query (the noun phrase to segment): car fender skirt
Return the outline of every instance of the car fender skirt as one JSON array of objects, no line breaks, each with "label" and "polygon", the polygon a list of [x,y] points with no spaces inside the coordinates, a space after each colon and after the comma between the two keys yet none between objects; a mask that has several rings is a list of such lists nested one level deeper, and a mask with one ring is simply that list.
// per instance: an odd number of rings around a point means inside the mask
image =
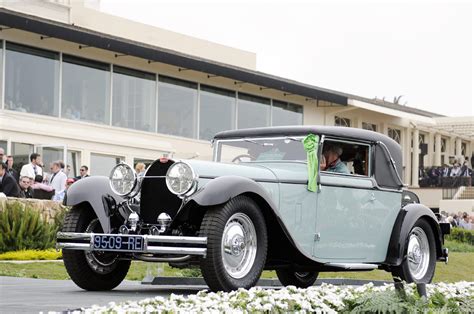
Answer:
[{"label": "car fender skirt", "polygon": [[201,206],[211,206],[225,203],[234,197],[246,193],[255,193],[264,199],[273,209],[277,208],[265,189],[259,184],[253,180],[245,177],[235,176],[223,176],[212,180],[205,185],[195,194],[188,199],[194,201]]},{"label": "car fender skirt", "polygon": [[416,221],[420,219],[424,219],[431,225],[436,241],[436,251],[438,260],[443,256],[442,243],[443,245],[443,236],[436,217],[431,209],[421,204],[412,203],[405,206],[400,211],[393,228],[387,252],[386,259],[384,264],[392,266],[397,266],[401,264],[404,258],[408,236]]},{"label": "car fender skirt", "polygon": [[83,203],[89,203],[99,220],[104,232],[109,234],[110,230],[110,221],[108,213],[108,208],[105,208],[103,200],[103,196],[110,195],[115,199],[117,203],[121,202],[122,198],[113,192],[110,186],[108,177],[102,176],[91,176],[79,180],[70,186],[68,190],[64,201],[64,205],[73,206]]}]

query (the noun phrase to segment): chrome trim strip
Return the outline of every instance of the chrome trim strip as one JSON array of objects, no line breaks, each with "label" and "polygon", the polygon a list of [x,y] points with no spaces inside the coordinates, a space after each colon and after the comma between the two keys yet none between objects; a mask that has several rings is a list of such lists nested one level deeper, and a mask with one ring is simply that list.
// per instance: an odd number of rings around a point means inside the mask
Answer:
[{"label": "chrome trim strip", "polygon": [[368,269],[366,270],[374,269],[378,268],[378,265],[374,264],[353,263],[352,263],[328,263],[325,265],[329,266],[347,269],[354,270],[361,270]]}]

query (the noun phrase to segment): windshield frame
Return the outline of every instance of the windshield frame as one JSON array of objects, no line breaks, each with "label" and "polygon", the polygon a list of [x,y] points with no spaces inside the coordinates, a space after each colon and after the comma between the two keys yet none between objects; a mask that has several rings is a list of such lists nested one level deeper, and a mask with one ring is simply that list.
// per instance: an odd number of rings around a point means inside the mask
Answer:
[{"label": "windshield frame", "polygon": [[[302,140],[306,137],[302,135],[292,136],[288,136],[263,137],[247,137],[227,139],[222,139],[216,140],[214,144],[213,157],[213,161],[216,162],[222,163],[222,161],[218,161],[217,159],[221,150],[223,142],[235,142],[239,141],[240,142],[247,141],[270,140],[282,140],[289,139],[292,141],[296,140],[300,140],[303,146]],[[267,160],[265,161],[255,161],[247,162],[245,163],[272,162],[283,162],[280,160]],[[306,161],[298,160],[288,160],[285,162],[302,162],[306,163]]]}]

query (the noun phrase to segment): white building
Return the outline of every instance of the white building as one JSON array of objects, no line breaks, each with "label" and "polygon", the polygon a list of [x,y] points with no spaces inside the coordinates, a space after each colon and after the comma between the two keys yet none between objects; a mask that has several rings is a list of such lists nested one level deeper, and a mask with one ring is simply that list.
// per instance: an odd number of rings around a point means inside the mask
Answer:
[{"label": "white building", "polygon": [[420,162],[425,166],[440,165],[453,159],[471,155],[474,149],[474,118],[451,118],[409,107],[321,88],[256,71],[255,54],[102,13],[80,1],[0,1],[0,146],[15,157],[15,163],[27,162],[28,155],[35,150],[42,152],[46,163],[54,159],[64,159],[63,151],[76,176],[80,165],[89,165],[92,174],[107,174],[112,165],[121,160],[133,164],[139,161],[149,161],[164,155],[180,158],[211,159],[210,139],[216,132],[226,129],[276,125],[303,124],[341,125],[374,130],[388,135],[401,144],[404,154],[404,181],[413,187],[418,186],[418,170]]}]

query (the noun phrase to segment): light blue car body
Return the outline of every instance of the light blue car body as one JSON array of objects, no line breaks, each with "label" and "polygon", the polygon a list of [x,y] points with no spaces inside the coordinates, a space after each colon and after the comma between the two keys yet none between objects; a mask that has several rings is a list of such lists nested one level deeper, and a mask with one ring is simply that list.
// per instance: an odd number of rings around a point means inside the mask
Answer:
[{"label": "light blue car body", "polygon": [[185,161],[191,166],[199,177],[199,190],[214,178],[237,175],[251,179],[261,186],[275,205],[275,210],[298,249],[306,256],[320,263],[334,262],[349,263],[381,263],[385,260],[392,230],[401,206],[402,191],[383,191],[374,189],[376,184],[374,179],[370,177],[355,176],[326,172],[321,172],[318,192],[312,192],[307,189],[308,174],[307,163],[294,161],[272,162],[251,162],[238,164],[209,162],[194,160]]}]

